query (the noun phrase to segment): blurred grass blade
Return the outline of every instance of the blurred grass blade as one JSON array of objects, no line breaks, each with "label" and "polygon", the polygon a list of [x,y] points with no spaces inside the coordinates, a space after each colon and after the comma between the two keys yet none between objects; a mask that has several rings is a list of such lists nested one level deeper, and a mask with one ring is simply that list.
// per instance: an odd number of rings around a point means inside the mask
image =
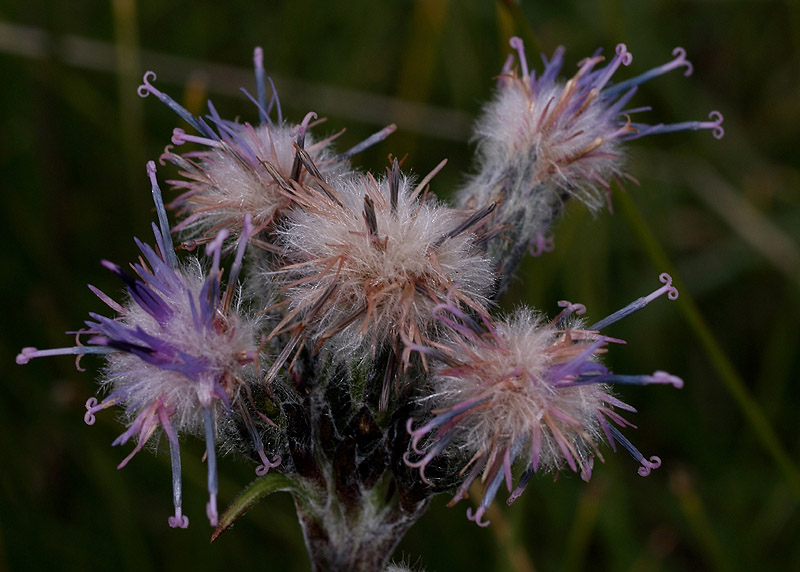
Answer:
[{"label": "blurred grass blade", "polygon": [[695,488],[689,475],[684,471],[675,471],[670,476],[670,487],[677,498],[681,509],[694,533],[694,536],[701,545],[700,547],[705,553],[713,569],[722,571],[733,570],[730,553],[723,548],[718,539],[708,513],[699,494]]},{"label": "blurred grass blade", "polygon": [[[536,569],[525,545],[515,537],[514,530],[503,512],[494,502],[487,508],[486,517],[491,523],[490,529],[494,534],[496,545],[504,565],[500,570],[507,570],[511,572],[536,572]],[[481,484],[475,483],[470,490],[470,497],[476,504],[480,503],[483,493]]]},{"label": "blurred grass blade", "polygon": [[[498,0],[498,13],[501,7],[505,12],[512,22],[513,21],[518,31],[517,34],[522,37],[529,52],[535,53],[544,51],[541,43],[517,0]],[[509,48],[507,43],[510,37],[500,38],[504,49],[500,52],[504,54],[508,52]],[[501,29],[501,33],[506,30]]]},{"label": "blurred grass blade", "polygon": [[112,0],[111,4],[114,28],[114,48],[120,113],[119,118],[120,130],[118,135],[130,181],[138,181],[142,175],[142,166],[145,162],[145,144],[142,101],[137,92],[142,72],[140,60],[139,34],[138,29],[136,0]]},{"label": "blurred grass blade", "polygon": [[586,569],[586,559],[589,551],[593,533],[597,525],[599,515],[607,490],[606,483],[595,478],[583,490],[576,509],[571,529],[568,535],[562,570],[566,572],[578,571]]},{"label": "blurred grass blade", "polygon": [[763,447],[775,461],[796,497],[800,500],[800,471],[791,458],[756,401],[750,393],[704,319],[687,289],[681,287],[681,281],[663,249],[650,231],[629,195],[623,192],[615,192],[615,202],[644,247],[656,269],[670,273],[681,294],[676,301],[690,330],[694,333],[728,392],[732,397]]},{"label": "blurred grass blade", "polygon": [[800,249],[792,238],[783,230],[732,188],[727,182],[704,161],[683,157],[676,159],[665,154],[658,154],[657,160],[663,165],[668,165],[672,173],[679,173],[699,199],[726,222],[743,240],[749,244],[797,286],[800,285]]}]

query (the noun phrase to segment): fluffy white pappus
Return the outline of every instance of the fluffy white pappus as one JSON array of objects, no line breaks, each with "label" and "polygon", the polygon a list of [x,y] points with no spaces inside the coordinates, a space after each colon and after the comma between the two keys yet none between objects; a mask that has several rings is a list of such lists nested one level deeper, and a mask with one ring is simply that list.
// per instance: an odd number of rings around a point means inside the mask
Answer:
[{"label": "fluffy white pappus", "polygon": [[631,115],[648,110],[649,107],[627,108],[640,84],[674,70],[683,69],[685,77],[691,74],[692,66],[681,47],[673,49],[674,59],[631,78],[619,82],[615,77],[621,66],[629,66],[634,58],[624,44],[618,44],[605,66],[600,50],[579,62],[577,72],[568,79],[561,79],[564,49],[559,47],[550,59],[542,55],[543,69],[539,72],[529,69],[522,39],[514,37],[508,42],[517,54],[509,56],[498,80],[498,88],[492,100],[485,107],[475,129],[477,147],[475,172],[456,193],[458,205],[475,209],[492,202],[499,205],[487,226],[502,231],[491,234],[487,242],[487,252],[498,261],[498,294],[506,290],[513,271],[527,249],[535,256],[552,249],[551,228],[568,198],[578,198],[594,211],[610,203],[610,183],[624,177],[625,142],[648,135],[689,130],[710,130],[716,139],[724,135],[721,113],[712,110],[707,121],[687,121],[673,124],[632,122]]},{"label": "fluffy white pappus", "polygon": [[590,458],[596,451],[596,442],[600,437],[599,416],[615,399],[609,395],[605,385],[561,386],[563,379],[552,379],[551,374],[554,366],[568,362],[585,350],[590,343],[576,343],[585,338],[577,323],[566,329],[559,329],[526,309],[514,314],[509,321],[495,323],[489,343],[477,343],[461,348],[464,352],[463,365],[440,370],[435,377],[433,405],[437,409],[451,409],[465,403],[480,401],[464,419],[454,443],[469,457],[481,457],[486,460],[500,458],[516,447],[518,457],[542,470],[556,470],[566,464],[587,478],[590,471]]},{"label": "fluffy white pappus", "polygon": [[[473,182],[485,186],[486,179],[512,178],[502,191],[508,201],[523,200],[533,193],[549,189],[577,197],[594,209],[603,205],[603,193],[598,192],[598,188],[608,189],[610,179],[621,174],[622,158],[620,139],[637,133],[623,109],[635,89],[623,95],[605,89],[620,65],[629,65],[633,58],[623,44],[618,45],[614,56],[604,68],[594,69],[604,58],[598,55],[582,60],[576,73],[567,81],[557,77],[563,64],[563,48],[559,48],[550,60],[544,59],[544,69],[540,75],[529,71],[522,41],[513,37],[510,45],[518,51],[519,66],[512,69],[513,57],[509,57],[498,83],[498,89],[492,101],[487,104],[475,130],[475,138],[478,142],[479,173]],[[495,190],[492,185],[483,192]]]},{"label": "fluffy white pappus", "polygon": [[613,448],[616,440],[642,464],[638,473],[644,476],[661,464],[657,457],[646,459],[609,421],[621,427],[630,425],[614,408],[636,411],[611,395],[606,382],[637,383],[671,383],[668,374],[658,373],[653,376],[615,376],[596,360],[610,340],[594,331],[584,330],[579,322],[567,323],[569,316],[578,306],[573,305],[550,323],[527,310],[520,310],[508,320],[495,322],[484,314],[480,323],[455,308],[448,308],[442,318],[453,330],[452,341],[427,350],[431,358],[443,364],[434,371],[431,396],[424,401],[434,414],[430,420],[415,429],[411,418],[406,427],[411,437],[411,449],[403,456],[407,466],[420,469],[420,478],[431,485],[424,472],[428,464],[439,455],[454,454],[468,460],[461,473],[466,475],[450,504],[467,497],[471,486],[479,476],[485,485],[483,497],[477,510],[468,509],[467,516],[481,526],[489,525],[482,519],[504,480],[512,493],[512,468],[518,459],[525,468],[508,502],[522,494],[533,474],[539,471],[558,471],[565,465],[589,481],[595,456],[603,460],[597,446],[605,437]]},{"label": "fluffy white pappus", "polygon": [[494,279],[489,263],[476,249],[471,231],[492,209],[476,213],[454,210],[437,202],[399,172],[396,161],[390,176],[377,181],[370,176],[353,177],[325,195],[311,190],[297,197],[298,208],[292,210],[277,234],[288,264],[277,273],[283,277],[290,306],[289,318],[319,342],[330,341],[333,350],[343,352],[367,345],[374,352],[377,346],[386,343],[424,344],[434,325],[434,308],[445,300],[482,309]]},{"label": "fluffy white pappus", "polygon": [[303,147],[314,162],[325,181],[333,183],[350,171],[349,160],[334,155],[332,143],[336,136],[316,141],[306,132],[307,124],[295,125],[266,123],[254,128],[249,124],[227,123],[227,131],[220,131],[226,136],[218,141],[187,136],[178,130],[173,138],[174,143],[197,142],[209,146],[208,150],[178,155],[168,148],[162,157],[179,166],[184,179],[170,181],[174,188],[186,191],[172,202],[186,218],[174,229],[194,238],[213,237],[222,227],[239,236],[243,217],[248,212],[257,230],[268,227],[280,211],[288,206],[291,202],[264,164],[269,163],[286,180],[298,179],[302,182],[303,174],[297,159],[297,146]]},{"label": "fluffy white pappus", "polygon": [[[202,290],[207,280],[198,260],[193,257],[174,272],[183,288],[161,293],[171,313],[169,319],[160,322],[133,300],[128,300],[116,322],[125,328],[136,332],[137,337],[148,340],[152,355],[172,350],[177,360],[172,364],[150,363],[139,353],[120,352],[108,354],[101,383],[110,387],[110,393],[119,395],[129,417],[134,420],[144,409],[159,401],[166,410],[172,412],[171,422],[178,433],[202,434],[204,423],[204,407],[214,403],[216,408],[226,409],[237,398],[245,369],[252,369],[258,347],[259,317],[245,317],[236,308],[224,313],[217,310],[213,317],[213,327],[198,327],[197,319],[208,293]],[[224,397],[217,394],[222,389]]]},{"label": "fluffy white pappus", "polygon": [[607,189],[609,179],[620,176],[623,163],[623,157],[620,142],[616,137],[620,127],[608,116],[606,104],[575,101],[574,79],[564,83],[552,83],[533,93],[524,79],[513,75],[496,94],[484,111],[475,128],[475,137],[479,142],[478,153],[479,171],[496,172],[500,176],[516,173],[525,179],[519,181],[520,200],[528,199],[538,185],[545,185],[556,191],[564,192],[577,198],[593,209],[604,206],[604,193],[598,192],[598,188]]}]

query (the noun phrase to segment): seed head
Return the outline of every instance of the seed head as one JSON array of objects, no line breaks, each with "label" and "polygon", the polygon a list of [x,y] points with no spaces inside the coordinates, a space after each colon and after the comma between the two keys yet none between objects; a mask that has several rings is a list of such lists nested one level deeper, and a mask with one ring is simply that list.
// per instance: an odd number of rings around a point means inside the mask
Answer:
[{"label": "seed head", "polygon": [[625,142],[645,135],[683,130],[710,129],[717,139],[723,135],[722,114],[713,110],[709,120],[650,125],[634,121],[631,116],[650,108],[629,109],[628,104],[640,84],[674,69],[684,68],[687,76],[693,71],[682,48],[675,48],[673,60],[633,78],[616,83],[611,82],[621,67],[632,64],[632,56],[624,44],[619,44],[607,66],[599,67],[605,58],[598,53],[579,62],[578,71],[568,80],[560,79],[564,49],[559,47],[550,60],[543,55],[544,69],[540,74],[529,68],[522,41],[514,37],[509,41],[517,56],[509,55],[498,81],[495,96],[486,106],[476,126],[477,170],[456,194],[460,206],[476,208],[497,202],[498,206],[485,227],[495,235],[487,237],[488,254],[498,262],[498,294],[506,289],[515,268],[526,251],[537,254],[552,248],[552,225],[568,199],[577,198],[595,210],[609,202],[610,182],[624,175]]},{"label": "seed head", "polygon": [[423,343],[434,327],[432,310],[446,298],[458,305],[482,308],[493,280],[488,261],[476,250],[471,232],[494,207],[475,213],[454,210],[439,203],[401,174],[396,160],[388,176],[378,180],[368,176],[354,177],[323,193],[307,187],[296,195],[297,207],[290,212],[285,225],[279,229],[279,238],[287,263],[279,273],[286,282],[286,293],[291,310],[279,329],[293,327],[321,343],[328,342],[334,351],[344,353],[366,346],[373,352],[385,343]]},{"label": "seed head", "polygon": [[[262,50],[257,48],[254,56],[258,100],[246,93],[259,110],[260,126],[223,119],[209,101],[209,114],[203,118],[195,117],[168,95],[157,89],[151,82],[157,77],[154,72],[148,70],[139,89],[139,96],[154,95],[184,119],[198,134],[192,135],[179,128],[174,129],[172,140],[173,145],[193,143],[203,146],[204,150],[177,154],[172,146],[167,147],[162,157],[180,167],[183,179],[168,181],[176,188],[184,191],[172,204],[185,218],[172,230],[181,231],[201,242],[211,241],[221,229],[228,229],[234,238],[242,234],[241,224],[245,213],[251,217],[257,233],[272,224],[279,213],[290,204],[278,183],[264,166],[268,162],[286,181],[299,180],[301,175],[301,154],[305,152],[325,181],[331,183],[350,171],[349,158],[355,154],[385,138],[395,130],[395,125],[388,126],[346,152],[337,154],[333,151],[332,142],[345,131],[317,141],[308,133],[318,116],[309,112],[300,124],[292,124],[284,121],[277,93],[271,80],[264,75]],[[270,243],[254,238],[253,244],[269,249]],[[266,102],[267,80],[272,88],[272,98]]]},{"label": "seed head", "polygon": [[545,182],[585,201],[591,206],[600,206],[597,188],[607,188],[610,179],[621,174],[623,165],[621,142],[655,133],[691,129],[710,129],[718,139],[723,135],[721,113],[714,111],[709,122],[691,122],[669,125],[649,125],[632,121],[631,114],[647,109],[626,109],[639,84],[673,69],[684,67],[688,76],[693,69],[682,48],[675,48],[674,60],[634,78],[614,84],[612,78],[621,66],[629,66],[634,59],[624,44],[618,44],[614,55],[605,67],[597,67],[605,58],[598,53],[581,61],[577,72],[565,82],[558,77],[563,64],[564,48],[558,47],[550,61],[543,56],[544,70],[540,76],[528,68],[523,44],[520,38],[512,38],[509,43],[517,51],[518,67],[512,67],[515,59],[510,55],[499,79],[495,98],[488,105],[476,128],[476,138],[479,142],[481,161],[487,165],[526,163],[527,189]]},{"label": "seed head", "polygon": [[[17,363],[25,363],[34,357],[63,354],[103,353],[107,359],[101,384],[109,394],[101,403],[95,397],[87,400],[86,424],[94,424],[96,412],[118,404],[125,409],[129,427],[112,444],[120,446],[136,435],[137,443],[133,450],[117,467],[123,468],[161,426],[169,441],[172,460],[175,515],[168,520],[172,527],[186,527],[189,520],[182,514],[180,454],[177,435],[183,433],[204,435],[207,443],[210,499],[206,513],[213,526],[217,520],[216,497],[217,489],[215,434],[218,415],[226,415],[234,406],[247,418],[240,394],[248,369],[253,369],[258,353],[258,320],[241,313],[234,304],[235,290],[247,239],[254,229],[248,216],[244,218],[242,236],[226,289],[221,293],[220,252],[228,231],[222,230],[206,250],[213,261],[207,274],[196,257],[179,264],[173,248],[159,189],[155,177],[155,164],[147,164],[161,227],[153,225],[157,250],[136,239],[143,258],[131,265],[135,278],[112,262],[103,261],[103,265],[124,281],[128,298],[121,305],[96,288],[89,288],[117,314],[113,319],[92,312],[82,334],[92,335],[87,345],[51,350],[24,349],[17,358]],[[256,470],[261,474],[279,462],[279,458],[269,461],[257,435],[253,432],[254,445],[264,463]]]},{"label": "seed head", "polygon": [[480,324],[458,309],[444,305],[438,308],[440,318],[451,326],[454,335],[450,342],[420,349],[441,365],[435,371],[429,404],[434,417],[415,430],[411,418],[408,423],[412,449],[404,458],[408,465],[420,469],[421,478],[427,482],[424,471],[429,462],[447,449],[468,460],[460,474],[468,473],[451,504],[465,497],[471,485],[479,475],[486,486],[483,499],[477,511],[468,510],[468,517],[483,527],[482,517],[504,480],[512,493],[512,465],[517,459],[525,468],[508,503],[521,494],[536,471],[559,471],[565,466],[588,481],[591,476],[594,457],[602,458],[598,445],[605,438],[613,447],[619,442],[641,465],[638,474],[645,476],[662,463],[658,457],[645,458],[616,427],[631,426],[616,410],[636,411],[610,393],[611,384],[636,384],[669,383],[680,388],[681,380],[662,371],[649,376],[621,376],[613,374],[598,359],[609,344],[619,341],[600,334],[598,330],[632,312],[663,293],[678,293],[669,284],[647,297],[642,298],[607,319],[590,326],[572,318],[572,314],[584,311],[582,306],[565,303],[566,310],[554,320],[549,322],[527,310],[520,310],[506,321],[494,321],[484,315]]}]

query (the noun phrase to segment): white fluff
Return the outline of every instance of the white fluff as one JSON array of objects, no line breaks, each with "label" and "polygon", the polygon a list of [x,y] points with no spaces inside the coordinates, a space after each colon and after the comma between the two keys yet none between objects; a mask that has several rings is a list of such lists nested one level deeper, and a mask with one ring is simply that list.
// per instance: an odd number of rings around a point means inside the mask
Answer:
[{"label": "white fluff", "polygon": [[564,330],[559,331],[528,310],[524,309],[515,313],[509,321],[496,324],[497,344],[469,344],[466,365],[450,375],[446,369],[435,377],[433,404],[436,409],[448,409],[469,399],[488,394],[490,398],[485,405],[476,407],[463,419],[457,431],[456,445],[468,459],[479,453],[501,454],[521,439],[524,443],[520,456],[526,466],[531,463],[533,438],[538,434],[541,441],[541,451],[538,461],[539,470],[555,470],[565,464],[564,455],[556,439],[556,433],[562,436],[582,464],[596,453],[596,443],[600,436],[599,417],[610,402],[618,402],[607,393],[607,386],[594,384],[577,387],[557,387],[546,381],[545,374],[550,367],[568,361],[587,347],[564,342]]},{"label": "white fluff", "polygon": [[[202,357],[207,364],[204,380],[191,379],[179,371],[170,371],[146,362],[136,355],[125,352],[107,354],[102,383],[127,396],[124,403],[131,420],[152,404],[161,399],[166,409],[176,411],[171,420],[177,432],[203,433],[203,407],[212,401],[210,394],[214,381],[222,380],[223,388],[230,391],[228,396],[231,400],[239,393],[234,381],[244,373],[243,368],[253,366],[245,364],[257,349],[257,320],[243,318],[235,309],[224,317],[217,315],[224,327],[212,329],[197,329],[193,321],[190,298],[198,308],[198,301],[206,278],[198,261],[193,258],[176,272],[185,286],[185,291],[162,296],[174,313],[163,326],[131,299],[125,305],[126,313],[118,319],[129,328],[141,328],[144,332],[167,342],[193,357]],[[214,400],[221,407],[222,401]]]},{"label": "white fluff", "polygon": [[[171,181],[175,188],[188,190],[174,202],[188,218],[178,226],[192,236],[214,235],[220,228],[227,228],[238,235],[245,212],[249,213],[256,229],[271,223],[279,211],[289,205],[289,200],[262,164],[242,160],[235,142],[227,142],[197,154],[198,159],[169,152],[165,156],[180,167],[186,180]],[[238,132],[257,159],[271,163],[286,179],[290,178],[295,155],[295,144],[298,126],[265,124],[255,128],[247,124],[239,126]],[[335,181],[350,170],[348,160],[334,160],[329,139],[317,142],[306,132],[305,147],[325,179]]]},{"label": "white fluff", "polygon": [[[489,264],[474,248],[472,235],[465,231],[451,238],[443,238],[466,219],[469,214],[446,207],[433,200],[420,200],[406,177],[399,178],[398,201],[396,212],[391,211],[389,178],[376,182],[373,178],[353,177],[336,189],[341,206],[330,200],[311,197],[304,207],[293,210],[279,233],[288,263],[282,274],[289,285],[286,293],[292,307],[311,324],[315,338],[325,337],[347,318],[360,311],[359,317],[335,335],[334,349],[341,351],[354,349],[365,342],[373,347],[396,336],[419,343],[432,327],[434,307],[449,297],[482,306],[494,279]],[[374,204],[377,235],[371,235],[365,217],[365,196]],[[314,316],[307,314],[335,283],[335,291]]]}]

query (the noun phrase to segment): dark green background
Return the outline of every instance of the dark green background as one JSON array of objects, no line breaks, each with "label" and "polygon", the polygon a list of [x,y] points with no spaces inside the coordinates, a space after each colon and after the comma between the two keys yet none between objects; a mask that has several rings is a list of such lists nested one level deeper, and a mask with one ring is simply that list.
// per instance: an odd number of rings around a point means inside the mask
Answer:
[{"label": "dark green background", "polygon": [[[123,263],[136,255],[132,236],[148,237],[152,211],[143,162],[157,157],[179,121],[153,97],[141,101],[134,92],[145,66],[157,65],[158,85],[198,114],[211,96],[224,116],[256,120],[255,109],[235,90],[241,82],[253,91],[249,70],[252,46],[264,46],[268,71],[285,80],[282,101],[286,115],[298,121],[309,108],[329,118],[328,133],[347,126],[343,149],[392,120],[400,127],[390,140],[356,159],[359,166],[382,171],[388,154],[409,155],[408,167],[423,175],[446,156],[451,160],[432,188],[445,196],[469,165],[468,125],[490,93],[514,32],[526,39],[530,63],[564,43],[567,70],[596,49],[626,42],[635,59],[625,78],[668,60],[673,46],[685,46],[696,71],[690,79],[676,72],[642,87],[633,104],[654,106],[648,120],[669,122],[705,118],[713,108],[725,114],[726,138],[717,142],[707,131],[655,137],[632,144],[628,172],[640,182],[614,191],[615,214],[594,217],[575,204],[558,228],[555,253],[525,262],[505,306],[525,301],[554,314],[558,299],[582,301],[598,319],[653,288],[657,274],[673,265],[681,287],[680,302],[660,301],[609,330],[629,344],[614,348],[607,361],[619,372],[645,373],[664,368],[686,379],[685,389],[635,388],[620,393],[641,412],[630,419],[641,428],[627,433],[646,454],[660,454],[664,467],[642,480],[627,455],[609,453],[588,486],[572,475],[538,478],[513,508],[502,507],[490,528],[482,530],[465,519],[465,503],[448,510],[443,496],[402,542],[398,554],[431,570],[790,570],[800,565],[800,441],[798,361],[800,286],[800,153],[800,7],[797,2],[676,1],[524,2],[522,7],[477,0],[295,2],[77,1],[7,0],[0,5],[0,184],[2,188],[2,391],[0,399],[0,570],[305,570],[308,564],[289,496],[269,497],[211,547],[204,513],[205,481],[201,442],[190,439],[185,443],[185,509],[193,523],[186,532],[166,527],[171,508],[168,454],[140,454],[121,472],[114,468],[127,451],[108,446],[122,428],[108,411],[91,428],[82,423],[83,403],[95,390],[92,359],[84,359],[88,373],[75,372],[71,358],[38,360],[23,368],[13,363],[21,346],[58,347],[72,343],[63,332],[79,327],[88,310],[103,311],[85,283],[116,293],[119,285],[97,262],[103,257]],[[224,457],[220,465],[222,505],[252,478],[252,466]],[[76,55],[63,38],[75,37],[130,48],[131,60],[94,46]],[[360,99],[372,94],[419,102],[426,117],[384,99]],[[243,69],[244,79],[219,73],[212,63]],[[164,55],[188,58],[196,64],[164,60]],[[430,117],[451,122],[443,130]],[[163,167],[161,180],[175,174]]]}]

